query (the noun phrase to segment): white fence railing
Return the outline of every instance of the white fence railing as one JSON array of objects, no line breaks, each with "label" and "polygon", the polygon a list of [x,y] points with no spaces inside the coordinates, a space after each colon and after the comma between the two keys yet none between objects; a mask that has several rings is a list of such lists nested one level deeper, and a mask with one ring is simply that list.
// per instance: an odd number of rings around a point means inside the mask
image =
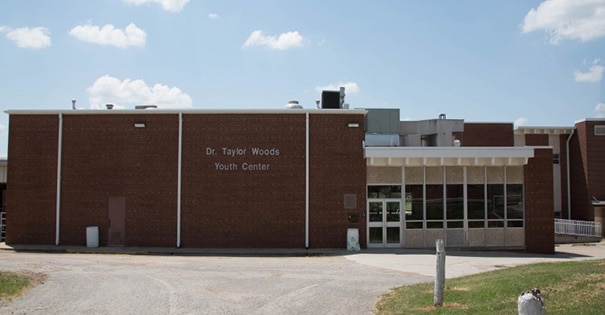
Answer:
[{"label": "white fence railing", "polygon": [[602,237],[602,228],[600,222],[588,221],[566,220],[562,219],[555,219],[555,234],[561,234],[583,236],[598,237]]}]

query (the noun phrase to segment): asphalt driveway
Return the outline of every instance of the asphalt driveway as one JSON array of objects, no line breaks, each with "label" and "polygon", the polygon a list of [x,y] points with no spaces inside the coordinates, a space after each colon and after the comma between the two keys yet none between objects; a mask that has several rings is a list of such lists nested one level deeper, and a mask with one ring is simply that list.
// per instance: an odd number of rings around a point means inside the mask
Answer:
[{"label": "asphalt driveway", "polygon": [[34,288],[22,297],[0,308],[0,313],[19,314],[245,314],[370,314],[379,297],[393,287],[420,282],[431,281],[431,277],[358,263],[343,256],[287,257],[172,256],[105,254],[28,253],[2,250],[0,254],[0,270],[19,271],[29,271],[48,275],[47,280]]}]

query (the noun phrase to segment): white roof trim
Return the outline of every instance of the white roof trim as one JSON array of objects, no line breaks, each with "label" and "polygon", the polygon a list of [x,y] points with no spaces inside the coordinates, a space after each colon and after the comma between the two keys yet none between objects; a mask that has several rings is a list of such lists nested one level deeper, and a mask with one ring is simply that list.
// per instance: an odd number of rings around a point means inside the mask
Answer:
[{"label": "white roof trim", "polygon": [[238,114],[304,114],[308,113],[313,114],[367,114],[367,110],[357,109],[264,109],[256,109],[252,110],[246,109],[235,109],[231,110],[219,109],[115,109],[109,110],[105,109],[93,110],[83,110],[80,109],[76,110],[6,110],[5,113],[11,115],[56,115],[60,114],[67,115],[114,115],[137,114],[141,115],[154,114]]},{"label": "white roof trim", "polygon": [[365,147],[365,155],[368,166],[515,166],[526,165],[529,158],[534,158],[534,147]]},{"label": "white roof trim", "polygon": [[514,134],[542,134],[553,135],[570,134],[575,127],[543,127],[535,126],[537,127],[529,126],[521,126],[514,130]]}]

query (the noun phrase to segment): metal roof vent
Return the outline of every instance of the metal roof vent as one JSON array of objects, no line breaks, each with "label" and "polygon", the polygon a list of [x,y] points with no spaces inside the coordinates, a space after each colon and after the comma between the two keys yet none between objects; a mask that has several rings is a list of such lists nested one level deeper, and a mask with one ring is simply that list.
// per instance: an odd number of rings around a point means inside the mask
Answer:
[{"label": "metal roof vent", "polygon": [[286,109],[303,109],[303,108],[299,103],[297,100],[290,100],[285,106]]},{"label": "metal roof vent", "polygon": [[105,105],[108,110],[109,110],[113,109],[114,105],[115,104],[109,103],[108,103]]}]

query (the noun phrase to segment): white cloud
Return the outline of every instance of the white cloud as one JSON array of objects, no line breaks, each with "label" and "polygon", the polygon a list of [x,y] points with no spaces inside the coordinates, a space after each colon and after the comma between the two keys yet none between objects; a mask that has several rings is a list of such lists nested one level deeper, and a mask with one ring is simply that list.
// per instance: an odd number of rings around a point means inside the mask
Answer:
[{"label": "white cloud", "polygon": [[141,47],[145,45],[146,39],[146,35],[145,31],[139,28],[135,24],[131,23],[123,30],[119,29],[110,24],[107,24],[101,27],[89,24],[75,26],[68,34],[80,40],[91,43],[102,45],[109,45],[124,48],[131,46],[136,46]]},{"label": "white cloud", "polygon": [[347,94],[351,94],[358,93],[360,89],[356,82],[339,82],[335,83],[329,84],[325,86],[316,87],[316,92],[320,92],[324,90],[339,90],[341,86],[342,87],[345,87],[345,93]]},{"label": "white cloud", "polygon": [[190,0],[121,0],[125,3],[138,6],[149,3],[153,3],[160,4],[164,10],[177,13],[182,11],[184,7]]},{"label": "white cloud", "polygon": [[522,24],[522,32],[525,33],[542,30],[550,33],[550,42],[556,44],[565,39],[578,39],[584,42],[601,37],[605,36],[605,0],[546,0],[539,5],[537,9],[533,8],[527,13]]},{"label": "white cloud", "polygon": [[528,119],[524,117],[520,117],[515,120],[513,124],[515,128],[522,126],[523,126],[527,125],[528,121]]},{"label": "white cloud", "polygon": [[209,15],[208,13],[208,18],[211,19],[218,19],[220,18],[218,14],[214,13],[210,13]]},{"label": "white cloud", "polygon": [[130,106],[137,105],[152,104],[164,109],[169,108],[192,107],[192,100],[190,96],[176,87],[169,87],[166,85],[158,83],[152,86],[148,86],[145,81],[139,79],[135,80],[128,79],[122,80],[106,75],[98,78],[87,90],[89,97],[89,101],[91,109],[103,109],[107,103],[111,103],[116,104],[116,108],[124,108]]},{"label": "white cloud", "polygon": [[600,103],[595,106],[596,117],[601,118],[605,118],[605,103]]},{"label": "white cloud", "polygon": [[578,82],[599,82],[601,79],[605,70],[605,66],[598,64],[599,60],[598,59],[593,62],[593,63],[589,70],[586,72],[575,71],[574,74],[574,80]]},{"label": "white cloud", "polygon": [[260,46],[265,46],[271,49],[280,50],[286,50],[288,49],[302,46],[303,36],[296,31],[291,32],[283,33],[276,37],[263,34],[263,31],[257,30],[252,32],[245,42],[243,46],[245,47]]},{"label": "white cloud", "polygon": [[50,33],[47,28],[41,27],[35,27],[33,28],[25,27],[13,29],[9,27],[5,26],[0,26],[0,33],[6,33],[6,38],[15,42],[18,47],[22,48],[35,49],[39,49],[46,48],[51,46],[51,42]]}]

